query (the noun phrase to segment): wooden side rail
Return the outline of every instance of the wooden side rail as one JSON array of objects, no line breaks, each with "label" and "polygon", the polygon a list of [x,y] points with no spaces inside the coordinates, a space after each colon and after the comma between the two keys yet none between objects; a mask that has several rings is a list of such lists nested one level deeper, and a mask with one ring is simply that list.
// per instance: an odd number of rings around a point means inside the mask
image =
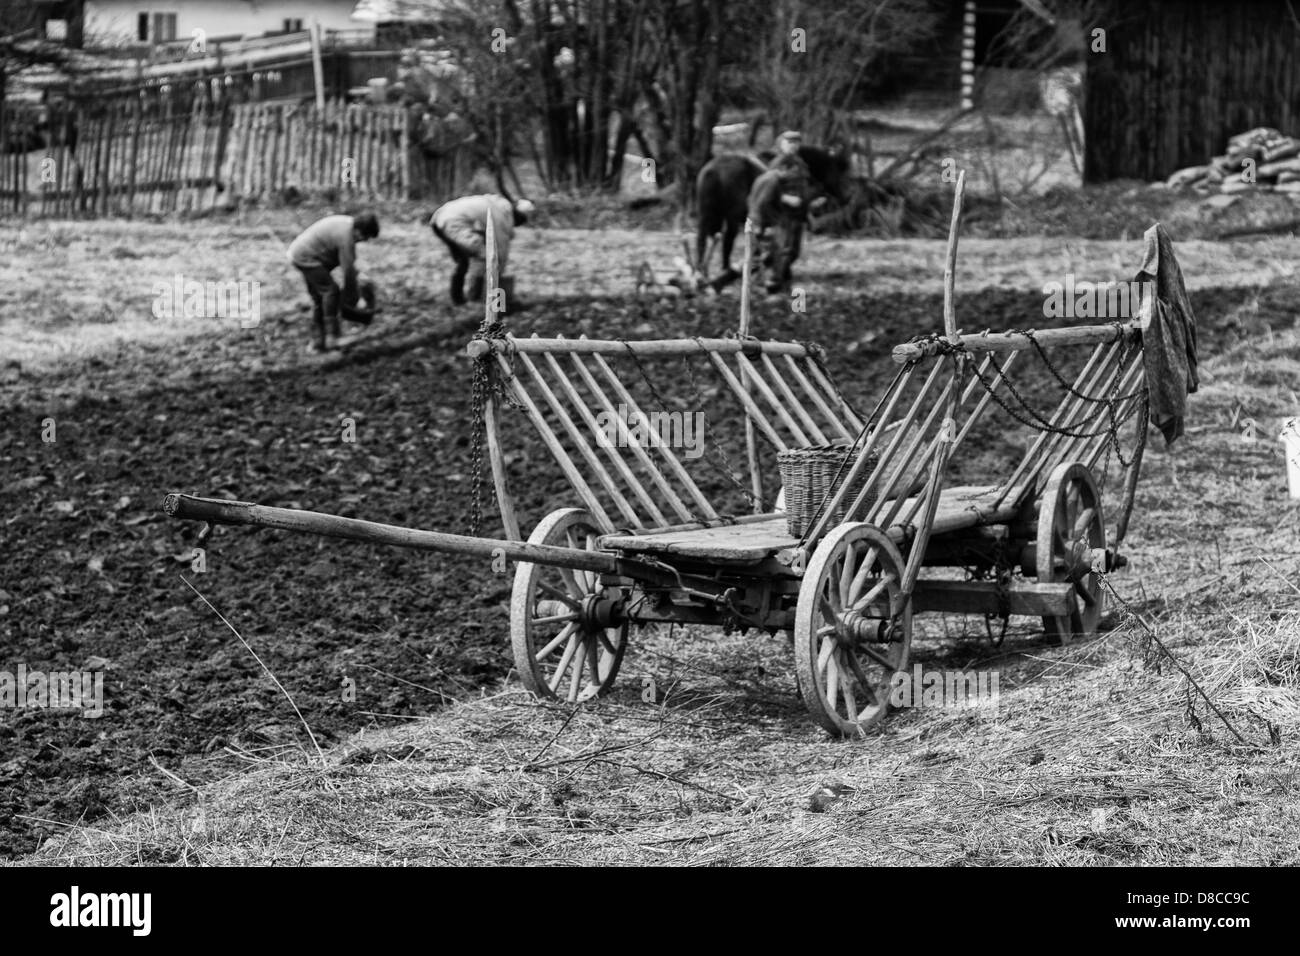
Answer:
[{"label": "wooden side rail", "polygon": [[[961,346],[970,351],[998,352],[1017,351],[1031,348],[1034,340],[1043,347],[1094,345],[1122,340],[1132,342],[1140,339],[1140,321],[1118,324],[1092,325],[1034,331],[1032,337],[1022,332],[1013,331],[996,333],[986,332],[959,336]],[[898,344],[893,350],[892,357],[895,363],[902,364],[938,354],[945,346],[935,341]]]},{"label": "wooden side rail", "polygon": [[692,354],[703,350],[720,354],[731,354],[743,352],[773,356],[786,355],[805,358],[809,353],[808,347],[798,343],[728,338],[697,339],[691,338],[659,340],[619,340],[557,337],[543,338],[536,336],[521,339],[508,335],[504,338],[488,339],[473,339],[466,348],[470,357],[479,358],[490,349],[503,352],[514,351],[529,353],[625,354],[632,352],[639,356]]},{"label": "wooden side rail", "polygon": [[[471,341],[468,353],[484,361],[501,388],[493,388],[489,432],[498,496],[507,500],[500,465],[504,461],[497,399],[502,390],[528,419],[574,492],[574,504],[582,504],[606,533],[621,528],[642,532],[677,524],[718,521],[723,510],[702,490],[700,482],[716,481],[719,455],[712,446],[715,436],[732,431],[732,421],[747,419],[773,450],[854,441],[863,425],[828,376],[815,349],[799,343],[732,339],[682,339],[639,341],[505,336]],[[661,381],[688,381],[695,398],[655,386],[661,369],[667,372]],[[700,454],[699,441],[712,461],[689,467]],[[690,444],[685,455],[663,428]],[[705,415],[706,427],[686,418]]]}]

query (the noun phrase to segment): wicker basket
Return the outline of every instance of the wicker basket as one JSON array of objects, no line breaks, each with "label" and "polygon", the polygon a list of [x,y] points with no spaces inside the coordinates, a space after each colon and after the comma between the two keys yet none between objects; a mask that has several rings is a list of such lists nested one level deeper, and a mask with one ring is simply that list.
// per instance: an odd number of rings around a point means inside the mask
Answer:
[{"label": "wicker basket", "polygon": [[[791,449],[778,454],[777,461],[784,488],[788,528],[791,535],[799,537],[818,520],[823,504],[829,504],[844,477],[848,475],[858,452],[846,446],[821,446],[808,448]],[[840,506],[831,515],[832,525],[844,521],[845,512],[869,477],[878,456],[873,448],[870,465],[862,470]],[[869,496],[866,503],[868,507],[873,503],[873,496]]]}]

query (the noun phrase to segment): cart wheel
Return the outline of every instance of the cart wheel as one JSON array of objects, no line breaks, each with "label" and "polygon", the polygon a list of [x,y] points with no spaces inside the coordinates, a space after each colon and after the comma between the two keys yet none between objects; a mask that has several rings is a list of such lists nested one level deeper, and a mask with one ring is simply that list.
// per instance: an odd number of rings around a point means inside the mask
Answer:
[{"label": "cart wheel", "polygon": [[1052,473],[1040,501],[1036,550],[1037,576],[1040,582],[1073,582],[1072,609],[1068,615],[1043,618],[1045,635],[1065,644],[1073,637],[1095,633],[1102,612],[1103,595],[1099,578],[1092,570],[1091,551],[1105,548],[1105,534],[1100,493],[1090,470],[1086,465],[1077,462],[1060,464]]},{"label": "cart wheel", "polygon": [[[607,692],[612,686],[626,648],[627,623],[612,623],[621,609],[621,591],[602,587],[595,572],[520,562],[517,566],[512,595],[510,626],[515,665],[524,686],[540,697],[580,702]],[[550,513],[537,525],[528,542],[594,550],[600,532],[587,511],[571,507]]]},{"label": "cart wheel", "polygon": [[818,546],[805,571],[797,604],[794,629],[797,672],[800,693],[811,715],[825,729],[837,736],[860,736],[888,712],[892,678],[907,667],[912,629],[911,602],[900,593],[904,562],[896,546],[884,532],[866,523],[850,523],[835,528]]}]

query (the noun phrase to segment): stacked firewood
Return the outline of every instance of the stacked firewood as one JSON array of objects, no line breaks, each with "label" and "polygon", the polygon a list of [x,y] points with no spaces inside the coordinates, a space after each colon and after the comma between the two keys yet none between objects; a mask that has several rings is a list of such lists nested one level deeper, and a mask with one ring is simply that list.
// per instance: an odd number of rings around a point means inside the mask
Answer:
[{"label": "stacked firewood", "polygon": [[1226,153],[1213,158],[1209,164],[1182,169],[1170,176],[1166,184],[1173,189],[1187,189],[1204,194],[1229,194],[1256,191],[1276,191],[1300,194],[1300,139],[1289,137],[1272,128],[1256,128],[1233,137],[1229,140]]}]

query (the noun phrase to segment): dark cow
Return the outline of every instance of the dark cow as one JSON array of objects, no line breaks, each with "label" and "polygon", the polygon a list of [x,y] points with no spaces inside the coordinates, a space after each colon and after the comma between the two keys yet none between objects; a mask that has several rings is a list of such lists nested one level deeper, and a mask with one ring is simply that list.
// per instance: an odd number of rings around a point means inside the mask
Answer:
[{"label": "dark cow", "polygon": [[[767,169],[759,160],[743,154],[722,154],[706,163],[697,177],[696,196],[698,223],[696,251],[697,267],[702,268],[709,240],[718,233],[722,232],[722,264],[724,277],[731,273],[730,260],[736,237],[745,222],[750,191],[754,181]],[[841,153],[812,146],[800,146],[798,155],[808,167],[816,191],[829,196],[842,203],[847,202],[847,189],[849,181],[849,163],[847,157]]]}]

